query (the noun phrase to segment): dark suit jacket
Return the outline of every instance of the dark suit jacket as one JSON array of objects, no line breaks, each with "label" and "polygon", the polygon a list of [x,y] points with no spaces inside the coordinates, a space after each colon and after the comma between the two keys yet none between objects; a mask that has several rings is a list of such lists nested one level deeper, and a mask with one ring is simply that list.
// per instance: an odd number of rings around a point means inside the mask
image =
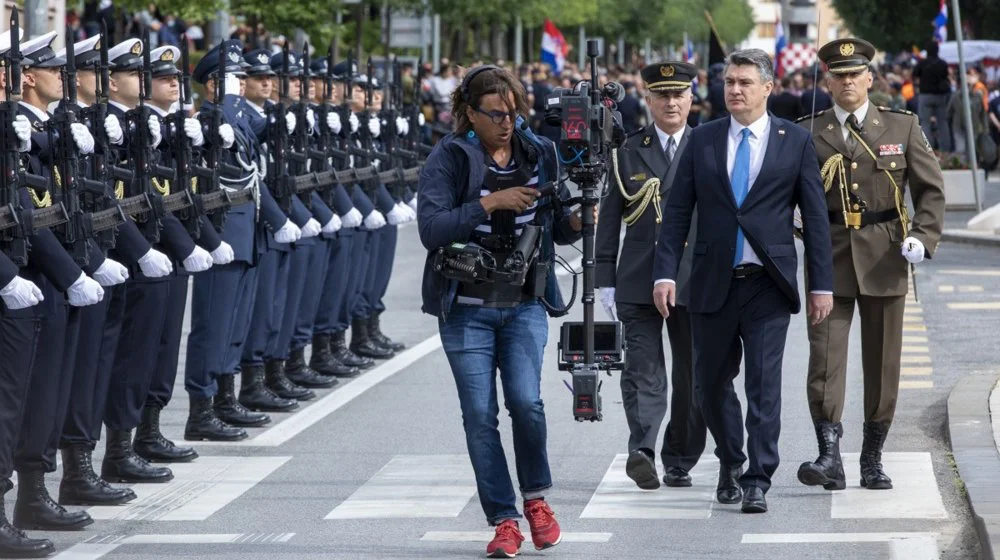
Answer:
[{"label": "dark suit jacket", "polygon": [[[650,205],[637,221],[627,227],[619,258],[620,232],[623,218],[631,213],[638,205],[628,205],[616,180],[613,176],[607,194],[601,204],[595,247],[597,287],[616,287],[616,302],[652,305],[653,260],[660,224],[656,223],[655,209]],[[661,209],[671,188],[681,156],[688,144],[692,129],[687,127],[669,166],[653,124],[629,138],[624,149],[618,150],[618,174],[627,192],[633,196],[649,178],[660,178]],[[690,249],[686,254],[686,262],[682,263],[678,284],[682,296],[687,296],[687,276],[690,270]]]},{"label": "dark suit jacket", "polygon": [[768,110],[780,118],[793,121],[803,115],[800,98],[792,93],[784,90],[782,93],[770,96],[768,100]]},{"label": "dark suit jacket", "polygon": [[730,119],[720,119],[694,129],[678,164],[678,169],[665,208],[654,265],[655,278],[675,279],[692,215],[697,206],[699,216],[691,277],[690,311],[697,313],[713,313],[724,305],[730,288],[737,232],[740,227],[768,273],[788,299],[790,311],[796,314],[801,307],[797,284],[797,255],[793,235],[793,209],[800,206],[804,222],[809,224],[804,234],[809,290],[833,291],[832,255],[827,208],[814,145],[807,130],[771,115],[769,139],[761,170],[742,205],[737,209],[727,169],[727,141]]}]

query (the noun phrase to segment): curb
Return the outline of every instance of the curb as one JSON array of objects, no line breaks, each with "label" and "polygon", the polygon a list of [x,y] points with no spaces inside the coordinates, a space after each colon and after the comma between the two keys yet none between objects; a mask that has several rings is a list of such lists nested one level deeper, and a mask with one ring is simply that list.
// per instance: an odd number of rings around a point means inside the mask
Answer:
[{"label": "curb", "polygon": [[973,232],[966,230],[946,230],[942,232],[941,241],[992,247],[1000,247],[1000,235],[992,235],[987,233]]},{"label": "curb", "polygon": [[994,438],[990,413],[990,396],[1000,378],[997,374],[984,375],[967,375],[957,382],[948,397],[947,408],[949,437],[952,451],[959,475],[965,486],[981,545],[981,558],[991,560],[996,558],[995,552],[1000,551],[1000,485],[995,474],[1000,471],[1000,458]]}]

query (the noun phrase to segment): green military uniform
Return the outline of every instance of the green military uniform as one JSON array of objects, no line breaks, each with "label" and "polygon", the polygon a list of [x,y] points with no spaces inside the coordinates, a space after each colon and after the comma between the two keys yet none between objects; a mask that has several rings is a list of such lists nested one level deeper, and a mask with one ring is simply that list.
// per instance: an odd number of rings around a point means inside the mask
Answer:
[{"label": "green military uniform", "polygon": [[[911,237],[923,244],[926,259],[932,256],[940,240],[944,210],[943,181],[938,162],[920,128],[917,116],[907,111],[895,111],[866,102],[853,113],[838,107],[799,119],[800,125],[811,129],[825,184],[830,217],[834,264],[834,307],[829,317],[818,325],[809,327],[810,352],[807,394],[813,422],[832,424],[839,435],[844,404],[849,334],[856,305],[860,314],[864,384],[865,443],[872,449],[880,450],[896,407],[900,369],[903,316],[909,266],[900,249],[905,238]],[[875,50],[870,44],[856,39],[843,39],[829,43],[818,52],[833,74],[864,73]],[[910,221],[904,195],[908,189],[916,211]],[[858,122],[857,129],[848,122],[852,114]],[[820,436],[821,459],[825,440]],[[857,83],[864,87],[862,75]]]}]

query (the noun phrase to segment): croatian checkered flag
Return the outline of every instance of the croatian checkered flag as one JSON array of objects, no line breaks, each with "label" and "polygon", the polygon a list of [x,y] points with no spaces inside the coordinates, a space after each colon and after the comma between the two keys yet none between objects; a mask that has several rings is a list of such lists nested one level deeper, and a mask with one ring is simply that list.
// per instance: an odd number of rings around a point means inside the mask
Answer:
[{"label": "croatian checkered flag", "polygon": [[933,37],[939,44],[947,41],[948,8],[947,7],[946,0],[940,0],[940,8],[938,13],[933,21],[934,31]]}]

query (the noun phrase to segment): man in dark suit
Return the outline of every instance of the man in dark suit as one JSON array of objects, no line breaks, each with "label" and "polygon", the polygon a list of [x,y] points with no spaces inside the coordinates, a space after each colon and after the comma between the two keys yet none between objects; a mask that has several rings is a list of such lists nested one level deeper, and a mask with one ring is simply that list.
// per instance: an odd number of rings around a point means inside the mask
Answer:
[{"label": "man in dark suit", "polygon": [[[618,150],[611,188],[601,207],[596,242],[596,268],[599,296],[607,312],[614,318],[616,308],[623,325],[628,351],[621,383],[624,407],[630,432],[627,474],[641,489],[656,489],[660,486],[654,459],[656,440],[667,409],[667,378],[662,341],[663,317],[653,304],[651,287],[653,256],[661,220],[662,200],[669,191],[679,161],[692,130],[686,124],[692,103],[691,83],[697,72],[696,66],[680,62],[664,62],[646,66],[641,72],[648,92],[646,100],[655,122],[631,135],[624,150]],[[682,305],[666,321],[672,356],[671,383],[673,387],[670,420],[666,429],[661,455],[665,471],[664,484],[673,487],[691,486],[690,470],[696,464],[705,446],[706,430],[700,411],[695,404],[692,379],[690,322]],[[619,260],[620,229],[623,220],[627,227]],[[690,268],[682,265],[682,276]]]},{"label": "man in dark suit", "polygon": [[[765,106],[774,79],[770,57],[757,48],[730,54],[725,72],[725,101],[731,116],[695,128],[681,157],[665,208],[654,265],[654,302],[667,319],[676,300],[676,282],[682,253],[696,206],[699,216],[693,252],[689,305],[696,378],[704,418],[718,446],[720,477],[717,498],[722,504],[743,501],[742,512],[757,513],[768,511],[764,496],[779,462],[781,367],[790,314],[801,309],[796,276],[797,258],[793,235],[793,210],[798,204],[806,224],[804,236],[810,292],[807,309],[814,324],[824,320],[832,308],[832,259],[826,203],[814,146],[807,130],[767,114]],[[733,359],[745,355],[749,465],[744,474],[743,423],[738,403],[733,407]]]},{"label": "man in dark suit", "polygon": [[783,119],[794,121],[804,114],[801,107],[800,98],[791,91],[792,85],[792,79],[787,76],[780,80],[780,85],[772,95],[768,99],[768,110],[776,116]]}]

